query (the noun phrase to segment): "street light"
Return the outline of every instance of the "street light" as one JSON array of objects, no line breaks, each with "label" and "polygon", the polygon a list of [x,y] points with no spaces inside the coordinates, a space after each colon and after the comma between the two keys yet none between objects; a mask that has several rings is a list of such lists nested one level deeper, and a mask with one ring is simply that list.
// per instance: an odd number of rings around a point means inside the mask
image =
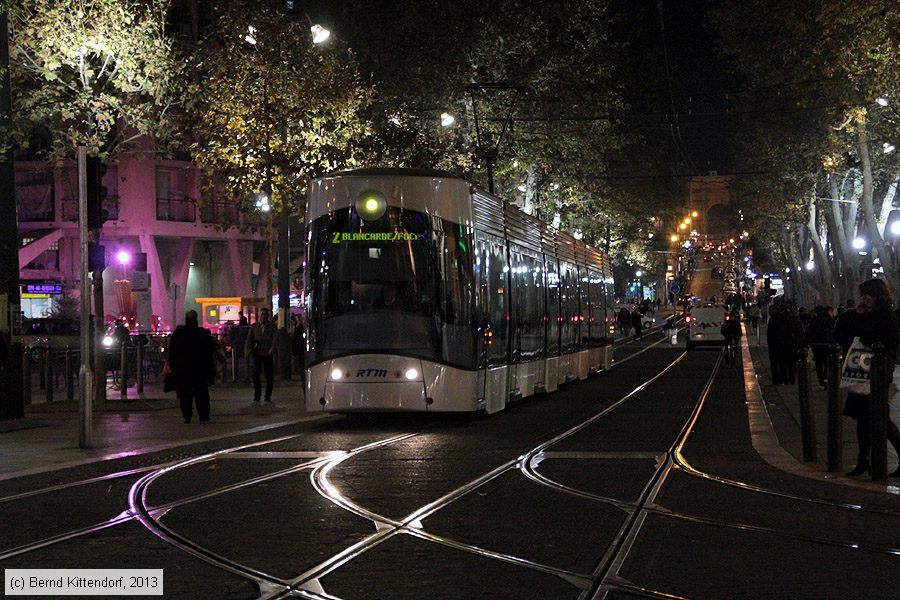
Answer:
[{"label": "street light", "polygon": [[310,29],[312,34],[312,39],[313,43],[318,45],[327,41],[330,37],[330,31],[322,26],[318,24],[313,24]]},{"label": "street light", "polygon": [[448,127],[452,126],[455,122],[455,117],[447,112],[443,112],[440,116],[441,120],[441,125],[444,127]]},{"label": "street light", "polygon": [[853,248],[857,250],[863,250],[866,246],[866,240],[861,237],[857,237],[853,239],[852,244]]}]

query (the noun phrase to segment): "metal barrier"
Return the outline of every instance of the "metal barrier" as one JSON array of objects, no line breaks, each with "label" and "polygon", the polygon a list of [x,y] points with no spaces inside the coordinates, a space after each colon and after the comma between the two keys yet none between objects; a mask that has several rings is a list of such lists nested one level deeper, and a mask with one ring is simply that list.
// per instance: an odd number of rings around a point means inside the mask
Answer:
[{"label": "metal barrier", "polygon": [[799,349],[798,357],[797,372],[798,397],[800,409],[802,445],[804,461],[813,462],[817,460],[817,446],[815,424],[814,408],[810,399],[808,357],[808,350],[805,346]]}]

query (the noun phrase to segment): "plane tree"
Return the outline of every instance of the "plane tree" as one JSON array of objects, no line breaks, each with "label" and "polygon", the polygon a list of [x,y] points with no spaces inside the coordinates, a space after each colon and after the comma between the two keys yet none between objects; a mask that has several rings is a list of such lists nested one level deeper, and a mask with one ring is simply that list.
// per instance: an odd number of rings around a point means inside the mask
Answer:
[{"label": "plane tree", "polygon": [[[896,35],[900,22],[892,1],[874,0],[848,4],[836,1],[780,3],[768,0],[726,3],[715,18],[724,51],[730,55],[747,82],[741,111],[746,115],[738,134],[745,170],[759,169],[759,180],[744,184],[745,215],[756,221],[755,235],[773,237],[801,290],[807,290],[806,300],[834,302],[853,294],[859,277],[868,277],[874,260],[878,260],[894,293],[900,290],[892,235],[884,229],[893,204],[897,201],[896,188],[900,171],[896,152],[890,152],[900,133],[897,109],[900,74],[900,58]],[[763,218],[776,215],[781,218],[778,236],[773,236],[772,221]],[[854,240],[868,252],[862,261]]]}]

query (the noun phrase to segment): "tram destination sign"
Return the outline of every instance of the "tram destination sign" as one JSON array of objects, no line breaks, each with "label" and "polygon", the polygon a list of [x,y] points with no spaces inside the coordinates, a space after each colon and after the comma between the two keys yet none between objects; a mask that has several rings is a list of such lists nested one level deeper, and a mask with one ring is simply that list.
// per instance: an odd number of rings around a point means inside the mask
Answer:
[{"label": "tram destination sign", "polygon": [[332,232],[332,243],[337,244],[344,242],[399,242],[418,241],[424,238],[420,235],[415,233],[405,232],[394,231],[390,232]]}]

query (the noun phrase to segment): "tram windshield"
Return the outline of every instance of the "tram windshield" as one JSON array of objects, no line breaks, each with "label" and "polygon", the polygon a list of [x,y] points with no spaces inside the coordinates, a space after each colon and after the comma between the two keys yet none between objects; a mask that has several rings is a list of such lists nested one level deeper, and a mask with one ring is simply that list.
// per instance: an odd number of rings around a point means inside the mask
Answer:
[{"label": "tram windshield", "polygon": [[388,353],[417,357],[462,367],[475,367],[475,336],[473,326],[472,272],[469,235],[458,225],[416,212],[391,207],[375,222],[365,222],[349,209],[324,216],[312,224],[310,234],[310,263],[308,267],[308,307],[307,365],[344,355],[364,353]]}]

